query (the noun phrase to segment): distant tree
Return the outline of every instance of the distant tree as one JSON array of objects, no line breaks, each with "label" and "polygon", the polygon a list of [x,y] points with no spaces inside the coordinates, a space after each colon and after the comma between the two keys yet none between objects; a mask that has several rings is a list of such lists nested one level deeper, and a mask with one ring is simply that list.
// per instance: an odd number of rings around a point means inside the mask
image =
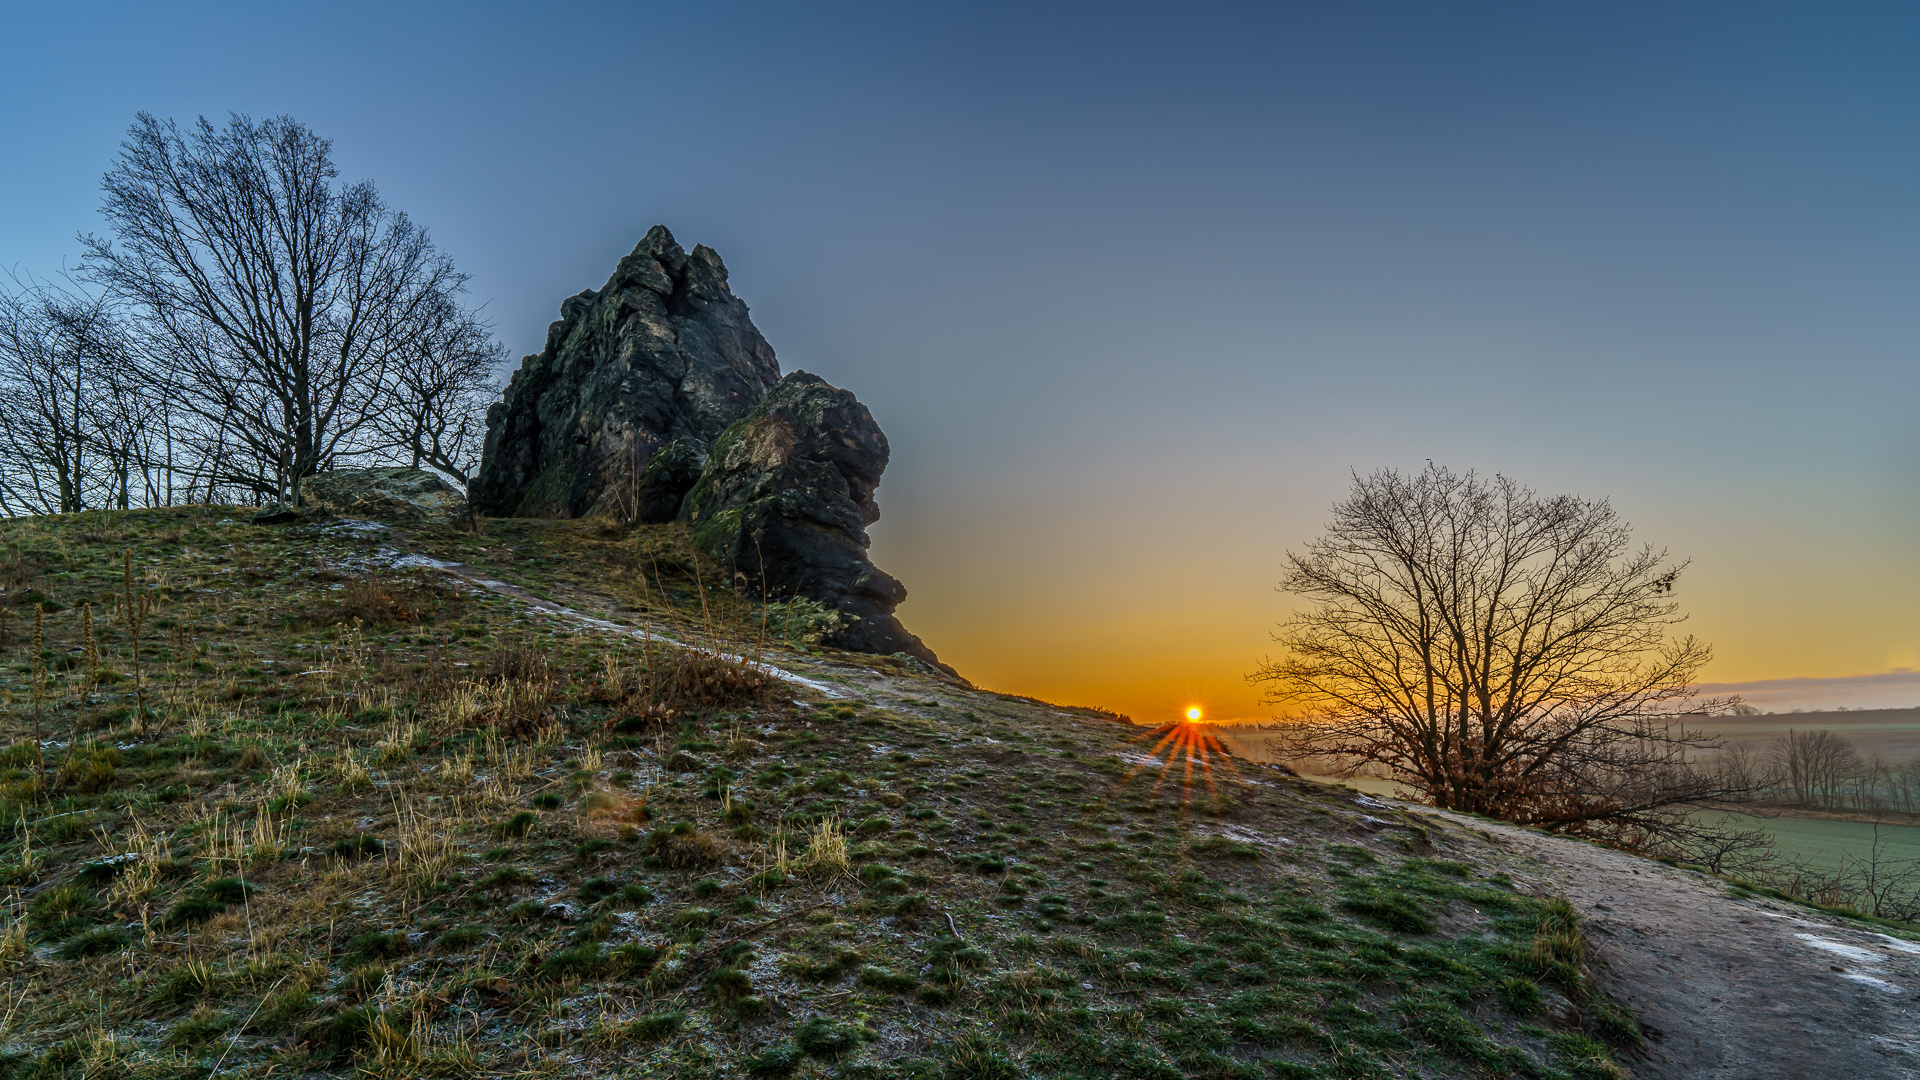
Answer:
[{"label": "distant tree", "polygon": [[1416,477],[1387,470],[1355,479],[1324,535],[1299,554],[1289,553],[1281,587],[1312,604],[1275,634],[1285,653],[1249,676],[1267,687],[1266,701],[1300,712],[1280,741],[1289,753],[1341,759],[1352,774],[1371,762],[1439,806],[1635,844],[1677,821],[1672,810],[1730,794],[1713,772],[1692,767],[1690,756],[1719,744],[1674,722],[1711,650],[1693,637],[1670,639],[1667,630],[1681,620],[1672,592],[1685,564],[1632,540],[1630,528],[1605,501],[1539,496],[1504,477],[1486,479],[1430,465]]},{"label": "distant tree", "polygon": [[1842,798],[1849,783],[1861,773],[1863,763],[1857,750],[1850,741],[1829,731],[1798,732],[1790,729],[1788,733],[1775,739],[1768,749],[1768,759],[1797,804],[1810,807],[1817,806],[1832,808]]},{"label": "distant tree", "polygon": [[94,365],[86,354],[85,335],[74,333],[74,324],[87,314],[56,291],[32,282],[0,295],[0,503],[10,513],[71,513],[85,508],[92,483],[90,454],[94,440],[94,419],[88,406],[89,396],[100,391],[91,383]]},{"label": "distant tree", "polygon": [[[236,487],[262,497],[294,498],[301,478],[354,457],[372,455],[395,444],[391,409],[421,392],[405,376],[431,342],[473,353],[484,328],[457,302],[465,279],[406,215],[387,208],[370,182],[340,183],[328,141],[287,116],[260,122],[236,115],[218,129],[203,118],[187,130],[142,112],[129,132],[115,166],[103,177],[103,212],[112,237],[83,236],[85,273],[128,307],[139,332],[165,359],[139,368],[156,392],[190,417],[196,451],[214,486]],[[441,414],[470,400],[441,394],[423,412],[442,417],[408,440],[421,460],[456,459],[460,423]],[[462,371],[461,360],[433,359]]]},{"label": "distant tree", "polygon": [[92,508],[149,505],[169,501],[174,477],[171,415],[165,397],[151,393],[136,375],[140,364],[124,325],[105,297],[74,286],[15,278],[10,288],[0,287],[0,513],[64,513]]}]

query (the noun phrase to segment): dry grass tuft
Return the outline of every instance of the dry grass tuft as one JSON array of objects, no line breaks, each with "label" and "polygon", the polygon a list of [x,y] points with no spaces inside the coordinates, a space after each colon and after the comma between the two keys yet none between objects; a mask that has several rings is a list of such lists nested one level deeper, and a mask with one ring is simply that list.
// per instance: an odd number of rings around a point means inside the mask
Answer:
[{"label": "dry grass tuft", "polygon": [[802,875],[819,878],[829,878],[850,875],[852,863],[848,851],[846,831],[838,820],[830,817],[818,825],[809,836],[807,846],[794,861],[794,869]]},{"label": "dry grass tuft", "polygon": [[324,625],[358,622],[373,626],[388,626],[421,622],[442,607],[449,594],[424,573],[383,574],[375,567],[344,577],[333,603],[318,614],[314,621]]}]

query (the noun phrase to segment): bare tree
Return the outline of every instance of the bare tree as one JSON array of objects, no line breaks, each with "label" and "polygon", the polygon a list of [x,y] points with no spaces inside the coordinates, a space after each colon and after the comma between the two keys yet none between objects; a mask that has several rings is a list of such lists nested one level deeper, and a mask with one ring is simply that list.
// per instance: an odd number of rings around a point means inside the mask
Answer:
[{"label": "bare tree", "polygon": [[374,415],[373,427],[389,452],[406,456],[410,465],[431,467],[454,477],[464,487],[477,467],[485,432],[484,412],[489,401],[498,395],[494,377],[506,354],[487,325],[447,295],[422,313],[415,336],[394,354],[389,383],[388,403]]},{"label": "bare tree", "polygon": [[1833,808],[1844,798],[1848,785],[1862,770],[1862,759],[1850,741],[1829,731],[1797,732],[1790,729],[1788,733],[1775,739],[1768,749],[1768,757],[1798,805]]},{"label": "bare tree", "polygon": [[1325,533],[1301,554],[1289,553],[1281,588],[1312,602],[1275,636],[1286,652],[1249,676],[1268,687],[1267,702],[1302,710],[1280,740],[1292,754],[1336,756],[1354,773],[1370,762],[1443,807],[1632,842],[1671,823],[1673,807],[1704,803],[1729,793],[1711,772],[1691,767],[1689,756],[1718,744],[1673,722],[1710,650],[1693,637],[1670,639],[1668,629],[1681,620],[1671,593],[1685,564],[1631,540],[1631,529],[1605,501],[1539,496],[1504,477],[1485,479],[1430,465],[1416,477],[1388,470],[1359,478]]},{"label": "bare tree", "polygon": [[153,403],[120,384],[127,370],[117,320],[103,297],[52,283],[14,278],[12,290],[0,290],[0,509],[8,513],[67,513],[95,507],[130,504],[127,479],[138,440],[148,437],[140,420]]},{"label": "bare tree", "polygon": [[237,115],[219,129],[203,118],[187,130],[142,112],[123,143],[119,159],[103,179],[103,212],[114,237],[84,236],[86,273],[134,309],[141,331],[169,354],[157,389],[194,418],[199,457],[212,469],[208,483],[243,487],[261,496],[294,499],[299,479],[380,444],[373,427],[388,402],[390,377],[402,357],[435,329],[464,280],[408,217],[387,208],[370,182],[339,183],[329,142],[287,116],[259,122]]}]

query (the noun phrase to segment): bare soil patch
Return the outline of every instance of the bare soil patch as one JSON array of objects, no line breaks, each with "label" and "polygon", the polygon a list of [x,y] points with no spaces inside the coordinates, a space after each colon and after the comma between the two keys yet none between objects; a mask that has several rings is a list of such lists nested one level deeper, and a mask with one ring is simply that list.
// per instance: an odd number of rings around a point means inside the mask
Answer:
[{"label": "bare soil patch", "polygon": [[1920,943],[1765,897],[1738,897],[1725,881],[1593,845],[1424,808],[1416,809],[1466,825],[1502,853],[1516,880],[1569,899],[1582,914],[1598,982],[1632,1009],[1645,1029],[1647,1053],[1633,1068],[1642,1080],[1758,1080],[1781,1077],[1920,1078]]}]

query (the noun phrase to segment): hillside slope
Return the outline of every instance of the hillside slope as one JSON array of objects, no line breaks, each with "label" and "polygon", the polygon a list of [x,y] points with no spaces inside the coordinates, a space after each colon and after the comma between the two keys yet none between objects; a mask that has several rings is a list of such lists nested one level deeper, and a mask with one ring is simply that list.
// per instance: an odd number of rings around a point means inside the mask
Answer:
[{"label": "hillside slope", "polygon": [[[804,644],[816,610],[754,604],[715,581],[672,526],[625,530],[582,521],[493,521],[480,536],[356,525],[253,528],[216,507],[0,521],[0,583],[6,584],[4,821],[0,1076],[372,1075],[1110,1077],[1620,1076],[1641,1034],[1589,975],[1577,915],[1475,825],[1385,805],[1220,755],[1202,732],[1143,730],[1109,715],[979,691],[910,661],[827,652]],[[39,665],[28,642],[33,604],[46,608]]]},{"label": "hillside slope", "polygon": [[1489,860],[1521,880],[1566,897],[1580,913],[1597,979],[1633,1011],[1645,1034],[1645,1053],[1634,1066],[1635,1075],[1650,1080],[1742,1080],[1746,1078],[1835,1076],[1903,1080],[1920,1077],[1920,1020],[1911,1003],[1920,986],[1920,941],[1757,893],[1711,876],[1576,841],[1495,823],[1467,822],[1500,851]]}]

